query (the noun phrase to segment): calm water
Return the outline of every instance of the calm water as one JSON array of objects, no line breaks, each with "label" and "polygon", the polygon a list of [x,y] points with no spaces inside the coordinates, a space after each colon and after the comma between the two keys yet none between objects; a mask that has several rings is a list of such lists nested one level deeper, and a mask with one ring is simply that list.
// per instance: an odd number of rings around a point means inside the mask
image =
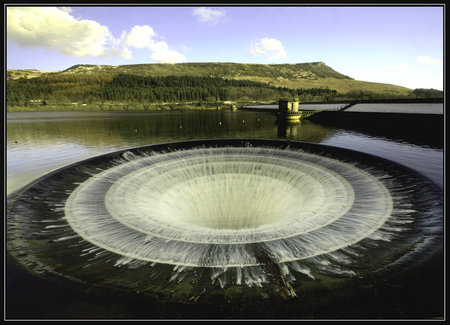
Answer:
[{"label": "calm water", "polygon": [[[443,150],[432,143],[424,145],[422,141],[402,140],[400,128],[397,137],[365,134],[350,130],[328,127],[307,121],[296,124],[288,125],[277,123],[275,115],[268,113],[243,111],[239,112],[223,111],[190,111],[182,112],[127,113],[85,112],[8,113],[6,127],[7,189],[8,195],[36,178],[62,166],[94,156],[123,149],[152,144],[194,139],[223,138],[248,138],[287,139],[325,144],[360,151],[389,159],[411,168],[430,178],[436,184],[443,188]],[[68,317],[107,317],[122,312],[97,301],[88,303],[83,297],[66,297],[60,299],[61,292],[49,290],[41,295],[46,299],[53,301],[54,305],[48,308],[40,298],[25,298],[35,305],[29,310],[29,315],[60,315],[64,302],[75,305]],[[27,275],[10,275],[8,294],[11,302],[12,313],[24,313],[20,306],[23,302],[22,291],[15,288],[19,283],[34,283]],[[28,290],[40,290],[36,287]]]},{"label": "calm water", "polygon": [[188,112],[140,113],[69,112],[8,113],[6,130],[7,138],[6,148],[7,162],[7,192],[11,193],[37,177],[62,166],[90,157],[127,148],[152,144],[193,139],[222,138],[253,138],[286,139],[319,143],[361,151],[389,159],[410,167],[424,174],[441,186],[443,185],[443,150],[407,142],[401,140],[401,129],[398,139],[388,139],[336,128],[330,128],[306,121],[298,124],[282,125],[276,122],[275,116],[269,113],[217,111],[190,111]]}]

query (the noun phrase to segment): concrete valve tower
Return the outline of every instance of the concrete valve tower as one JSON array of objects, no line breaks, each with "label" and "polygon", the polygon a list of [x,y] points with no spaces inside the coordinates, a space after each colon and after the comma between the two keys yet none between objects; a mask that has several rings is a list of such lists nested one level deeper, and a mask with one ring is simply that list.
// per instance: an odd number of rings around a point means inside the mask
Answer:
[{"label": "concrete valve tower", "polygon": [[300,120],[301,114],[299,110],[299,101],[290,101],[287,99],[281,99],[279,100],[279,104],[278,113],[279,117],[282,117],[289,121],[296,121]]}]

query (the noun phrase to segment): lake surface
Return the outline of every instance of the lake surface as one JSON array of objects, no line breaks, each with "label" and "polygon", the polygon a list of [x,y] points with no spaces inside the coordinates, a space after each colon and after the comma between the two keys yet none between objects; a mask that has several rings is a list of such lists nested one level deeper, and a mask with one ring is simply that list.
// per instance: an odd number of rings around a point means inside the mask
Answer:
[{"label": "lake surface", "polygon": [[[277,122],[275,115],[270,113],[242,111],[177,111],[169,112],[134,113],[126,112],[70,112],[8,113],[6,124],[6,143],[7,193],[11,194],[40,176],[69,164],[95,156],[124,149],[154,144],[186,140],[220,138],[245,138],[282,139],[311,142],[360,151],[391,160],[415,170],[428,178],[439,187],[443,188],[444,161],[443,148],[435,143],[423,143],[419,132],[416,141],[410,137],[406,140],[402,138],[402,130],[407,124],[398,129],[398,137],[394,136],[384,137],[378,133],[374,134],[357,132],[353,130],[327,126],[307,121],[296,124],[288,124]],[[30,317],[61,317],[62,302],[73,303],[69,317],[116,317],[118,313],[123,312],[124,317],[130,317],[126,311],[119,311],[98,301],[93,302],[79,296],[66,296],[60,301],[54,300],[60,293],[57,288],[49,289],[43,296],[53,302],[53,306],[44,306],[40,299],[31,297],[29,290],[19,283],[33,283],[33,277],[18,271],[8,279],[9,312],[16,317],[31,315]],[[29,310],[24,312],[22,304],[35,304],[34,308],[28,306]],[[429,317],[439,317],[443,315],[431,310]],[[435,310],[443,310],[438,306],[434,306]],[[56,296],[51,293],[55,290]]]},{"label": "lake surface", "polygon": [[[442,187],[443,183],[443,150],[422,144],[418,145],[401,139],[401,127],[397,140],[335,128],[330,128],[306,121],[298,124],[286,125],[277,124],[275,116],[269,113],[254,112],[206,111],[188,111],[186,112],[142,113],[67,112],[15,113],[7,113],[6,143],[7,167],[7,192],[11,193],[41,175],[68,164],[94,156],[123,149],[152,144],[195,139],[222,138],[249,138],[282,139],[319,143],[361,151],[389,159],[412,168],[424,174]],[[416,139],[421,140],[419,131]]]}]

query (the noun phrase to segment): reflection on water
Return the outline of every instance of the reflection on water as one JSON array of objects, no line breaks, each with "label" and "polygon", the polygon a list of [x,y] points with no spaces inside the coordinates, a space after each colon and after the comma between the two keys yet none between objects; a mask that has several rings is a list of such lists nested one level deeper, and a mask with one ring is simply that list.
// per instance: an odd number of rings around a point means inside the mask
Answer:
[{"label": "reflection on water", "polygon": [[[400,136],[385,137],[378,132],[364,134],[332,126],[326,126],[310,121],[288,124],[276,121],[275,115],[261,112],[201,111],[182,112],[127,113],[83,112],[8,113],[6,130],[7,140],[7,192],[11,193],[43,174],[60,167],[90,157],[127,148],[167,142],[195,139],[224,138],[258,138],[295,140],[319,143],[361,151],[388,159],[407,166],[423,174],[443,188],[443,149],[425,145],[419,133],[416,137],[409,137],[407,142]],[[91,317],[95,315],[116,315],[120,317],[130,317],[144,313],[144,308],[157,309],[146,300],[138,304],[130,303],[125,307],[122,303],[117,303],[110,297],[89,301],[83,296],[65,295],[58,286],[39,280],[8,263],[8,296],[12,310],[17,315],[60,315],[64,317]],[[350,313],[353,317],[372,315],[390,315],[401,318],[412,316],[422,317],[424,312],[428,316],[441,316],[440,283],[429,287],[425,278],[439,281],[442,259],[438,258],[436,264],[420,273],[410,274],[411,282],[403,282],[403,273],[398,286],[384,287],[379,299],[371,303],[372,295],[367,295],[368,303],[364,308],[359,301],[345,300],[346,306],[352,306]],[[170,315],[183,315],[179,305],[172,305],[163,310],[147,311],[151,315],[162,315],[170,310]],[[343,315],[338,306],[317,306],[312,315],[319,316],[334,308],[334,315]],[[248,307],[243,294],[243,303],[238,305]],[[292,303],[292,309],[296,311],[299,307]],[[375,305],[381,301],[387,301],[381,306]],[[339,290],[330,290],[339,295]],[[406,308],[410,312],[405,316]],[[67,310],[68,305],[73,306]]]},{"label": "reflection on water", "polygon": [[359,112],[350,112],[346,111],[345,113],[328,111],[319,113],[310,117],[312,121],[319,123],[324,126],[341,129],[361,133],[372,136],[415,144],[422,146],[442,149],[444,140],[444,119],[442,114],[395,114],[376,112],[369,113]]},{"label": "reflection on water", "polygon": [[[424,145],[424,136],[418,133],[406,143],[400,131],[396,142],[392,138],[393,130],[388,138],[380,137],[380,132],[363,134],[353,131],[330,127],[306,120],[295,123],[280,121],[271,113],[241,111],[242,112],[220,111],[187,111],[177,112],[128,113],[116,112],[61,112],[7,113],[7,192],[12,192],[35,178],[52,170],[77,161],[101,154],[132,147],[191,139],[228,138],[249,138],[284,139],[328,144],[361,151],[383,157],[408,166],[426,175],[442,187],[443,183],[443,150]],[[414,133],[403,125],[402,129],[409,134]]]},{"label": "reflection on water", "polygon": [[104,147],[110,145],[116,147],[123,144],[124,147],[184,139],[215,138],[275,138],[279,137],[300,140],[312,139],[316,142],[330,135],[331,129],[306,121],[288,125],[284,122],[276,122],[272,114],[263,113],[216,111],[218,112],[189,111],[183,112],[144,114],[133,114],[107,113],[101,118],[97,113],[92,116],[86,115],[58,116],[60,112],[47,113],[45,119],[34,115],[30,118],[25,112],[22,117],[16,113],[8,119],[7,135],[9,149],[25,145],[30,141],[34,141],[54,143],[55,140],[64,140],[71,143],[78,143],[84,146]]},{"label": "reflection on water", "polygon": [[[8,113],[7,136],[7,154],[8,192],[14,191],[36,177],[56,168],[93,156],[131,147],[190,139],[225,138],[279,138],[280,127],[276,125],[274,115],[265,113],[218,111],[188,111],[183,112],[149,113],[130,113],[74,112]],[[319,142],[331,135],[333,130],[306,121],[306,125],[297,125],[280,138]]]},{"label": "reflection on water", "polygon": [[335,132],[333,137],[323,141],[324,144],[360,151],[391,160],[415,170],[429,178],[443,189],[443,151],[426,147],[421,147],[413,145],[409,143],[401,142],[396,142],[367,136],[363,137],[359,134],[346,131]]}]

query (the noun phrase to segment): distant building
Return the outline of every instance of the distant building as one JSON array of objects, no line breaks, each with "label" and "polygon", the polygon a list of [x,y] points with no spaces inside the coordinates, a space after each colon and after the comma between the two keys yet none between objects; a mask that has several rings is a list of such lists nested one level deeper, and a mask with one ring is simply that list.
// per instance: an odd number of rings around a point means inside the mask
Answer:
[{"label": "distant building", "polygon": [[297,101],[290,101],[286,99],[280,99],[279,102],[279,111],[280,113],[285,112],[298,112],[299,110],[299,102]]},{"label": "distant building", "polygon": [[280,99],[279,101],[278,116],[286,119],[289,121],[297,121],[299,120],[301,116],[301,112],[299,112],[299,101],[291,101],[287,99]]}]

